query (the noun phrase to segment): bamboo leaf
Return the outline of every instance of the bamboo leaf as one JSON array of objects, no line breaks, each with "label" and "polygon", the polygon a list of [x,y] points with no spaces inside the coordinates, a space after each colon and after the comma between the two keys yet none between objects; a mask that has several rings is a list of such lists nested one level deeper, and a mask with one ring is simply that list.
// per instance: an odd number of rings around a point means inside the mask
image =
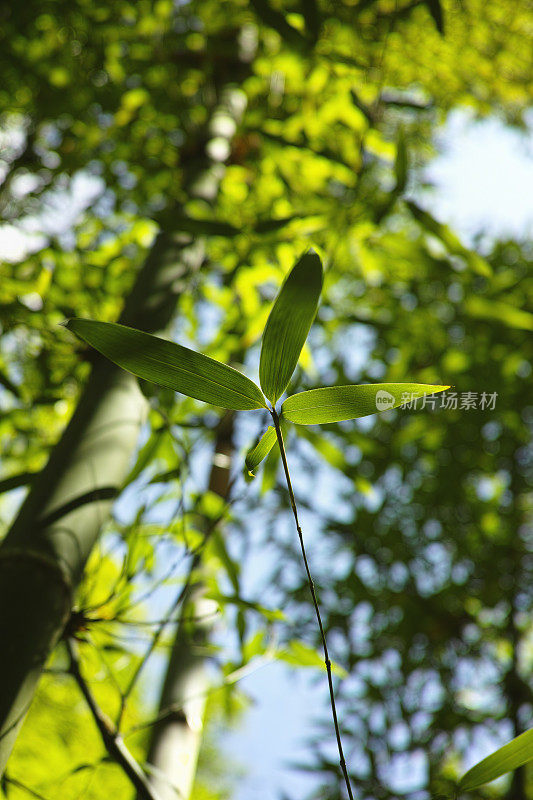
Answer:
[{"label": "bamboo leaf", "polygon": [[72,319],[65,323],[66,327],[117,365],[139,377],[202,401],[233,410],[257,409],[266,407],[265,401],[258,387],[249,379],[236,370],[204,355],[179,345],[160,338],[122,325],[82,319]]},{"label": "bamboo leaf", "polygon": [[303,346],[316,313],[323,277],[320,258],[313,250],[309,250],[299,260],[288,274],[276,298],[265,327],[261,351],[259,372],[261,386],[268,399],[274,404],[285,389],[295,369]]},{"label": "bamboo leaf", "polygon": [[280,464],[281,456],[279,447],[273,447],[266,458],[262,471],[260,495],[264,495],[273,489],[275,485]]},{"label": "bamboo leaf", "polygon": [[248,452],[245,459],[245,477],[251,479],[255,478],[255,471],[258,466],[269,453],[276,441],[276,432],[274,426],[269,426],[257,444],[252,448]]},{"label": "bamboo leaf", "polygon": [[316,424],[336,422],[353,419],[397,407],[416,398],[446,390],[450,386],[407,383],[385,383],[379,384],[336,386],[305,391],[287,398],[282,407],[283,416],[289,421],[299,424]]},{"label": "bamboo leaf", "polygon": [[501,776],[518,768],[533,759],[533,729],[530,729],[502,747],[481,761],[466,772],[459,782],[458,789],[466,792],[477,788],[482,785],[490,782]]}]

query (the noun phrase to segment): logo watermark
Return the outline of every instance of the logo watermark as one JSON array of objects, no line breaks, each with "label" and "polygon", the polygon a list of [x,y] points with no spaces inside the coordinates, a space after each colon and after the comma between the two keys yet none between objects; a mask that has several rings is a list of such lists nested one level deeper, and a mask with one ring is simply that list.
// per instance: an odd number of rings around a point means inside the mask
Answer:
[{"label": "logo watermark", "polygon": [[[498,396],[497,392],[492,393],[482,392],[444,392],[434,395],[425,395],[421,397],[413,393],[405,392],[401,394],[401,406],[406,409],[420,409],[429,408],[433,410],[437,408],[449,410],[478,410],[489,411],[495,409]],[[376,393],[376,408],[381,411],[391,408],[394,401],[393,395],[381,390]]]},{"label": "logo watermark", "polygon": [[384,411],[389,409],[393,407],[395,403],[395,397],[388,392],[383,390],[379,390],[376,394],[375,402],[376,404],[376,408],[380,411]]}]

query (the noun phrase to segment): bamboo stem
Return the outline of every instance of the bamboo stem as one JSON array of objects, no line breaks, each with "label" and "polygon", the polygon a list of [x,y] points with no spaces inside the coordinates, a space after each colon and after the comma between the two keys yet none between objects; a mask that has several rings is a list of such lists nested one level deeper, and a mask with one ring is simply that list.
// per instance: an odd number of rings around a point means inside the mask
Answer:
[{"label": "bamboo stem", "polygon": [[330,659],[322,620],[316,593],[308,561],[301,527],[299,521],[295,497],[290,476],[282,434],[279,422],[279,416],[273,407],[271,413],[273,419],[279,445],[290,501],[298,535],[308,583],[320,632],[329,687],[330,701],[341,768],[348,794],[349,800],[355,800],[352,790],[344,756],[336,707]]},{"label": "bamboo stem", "polygon": [[102,739],[104,745],[109,755],[122,769],[137,791],[140,800],[160,800],[159,796],[151,785],[147,777],[126,746],[118,731],[100,708],[81,672],[76,643],[71,639],[67,639],[66,644],[70,662],[69,669],[86,701]]}]

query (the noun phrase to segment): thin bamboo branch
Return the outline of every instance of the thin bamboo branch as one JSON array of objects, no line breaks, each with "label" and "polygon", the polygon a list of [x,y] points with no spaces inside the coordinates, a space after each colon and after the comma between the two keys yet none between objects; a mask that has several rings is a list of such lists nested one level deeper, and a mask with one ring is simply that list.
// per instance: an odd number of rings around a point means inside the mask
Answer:
[{"label": "thin bamboo branch", "polygon": [[127,748],[118,731],[100,708],[81,672],[76,643],[71,639],[66,639],[66,645],[70,662],[69,669],[86,701],[102,739],[104,745],[109,755],[122,769],[136,789],[140,800],[161,800],[140,766]]},{"label": "thin bamboo branch", "polygon": [[313,580],[308,561],[301,527],[299,521],[295,497],[290,476],[283,438],[279,422],[279,416],[273,407],[271,413],[273,419],[278,441],[292,510],[297,530],[308,583],[320,632],[328,681],[331,707],[341,768],[348,794],[349,800],[355,800],[352,790],[345,760],[338,721],[335,699],[331,666],[325,633]]}]

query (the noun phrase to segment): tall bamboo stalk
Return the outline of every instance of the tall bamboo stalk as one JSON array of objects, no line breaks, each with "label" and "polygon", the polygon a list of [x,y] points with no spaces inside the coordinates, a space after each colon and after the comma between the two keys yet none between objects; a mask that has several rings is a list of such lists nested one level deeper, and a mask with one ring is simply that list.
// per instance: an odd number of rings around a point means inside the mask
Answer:
[{"label": "tall bamboo stalk", "polygon": [[[31,703],[42,666],[61,635],[71,610],[73,593],[113,500],[117,495],[127,474],[146,412],[147,404],[134,377],[118,369],[103,359],[98,358],[73,417],[53,451],[48,463],[36,479],[0,549],[0,637],[3,652],[0,661],[0,773],[4,769],[22,722]],[[125,306],[121,321],[141,325],[150,332],[162,331],[171,320],[181,287],[193,265],[188,250],[191,243],[183,238],[159,234]]]},{"label": "tall bamboo stalk", "polygon": [[[134,377],[97,356],[92,373],[73,416],[44,469],[36,479],[17,517],[0,547],[0,640],[3,645],[3,657],[0,661],[0,776],[4,769],[32,699],[44,663],[61,636],[71,611],[73,594],[112,502],[117,495],[127,474],[146,412],[147,404]],[[174,315],[179,297],[191,273],[200,267],[204,258],[203,244],[186,233],[168,234],[163,232],[158,235],[125,305],[119,322],[153,333],[165,330]],[[210,140],[221,136],[218,123],[222,117],[238,120],[244,109],[244,94],[232,86],[228,89],[214,85],[211,121],[202,153],[185,169],[184,188],[191,195],[214,201],[223,170],[217,151],[210,151]],[[170,226],[179,212],[164,214],[163,224]],[[231,138],[234,127],[226,135]]]}]

